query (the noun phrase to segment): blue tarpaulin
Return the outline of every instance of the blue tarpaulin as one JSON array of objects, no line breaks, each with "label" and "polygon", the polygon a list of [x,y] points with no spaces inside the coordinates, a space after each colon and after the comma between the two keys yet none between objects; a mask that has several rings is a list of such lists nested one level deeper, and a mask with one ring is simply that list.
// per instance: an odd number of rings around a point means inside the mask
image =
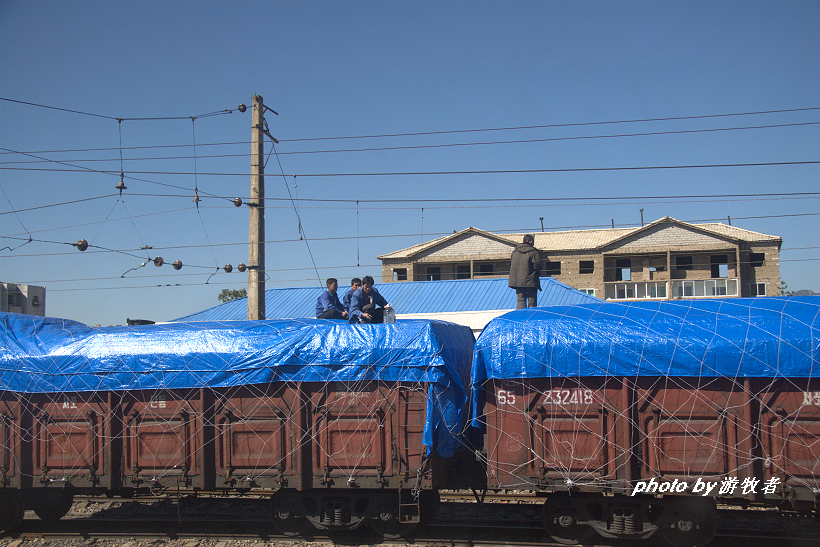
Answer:
[{"label": "blue tarpaulin", "polygon": [[612,376],[766,378],[813,378],[820,374],[820,296],[688,300],[590,304],[516,310],[494,319],[484,328],[475,345],[471,375],[474,425],[482,407],[481,386],[488,379],[572,378]]},{"label": "blue tarpaulin", "polygon": [[220,387],[288,381],[307,382],[399,381],[429,383],[427,418],[424,441],[445,456],[456,449],[465,418],[466,393],[474,341],[470,328],[438,321],[401,321],[393,324],[349,325],[345,322],[313,319],[180,323],[122,327],[90,327],[73,321],[24,315],[0,313],[3,347],[0,356],[0,390],[24,393],[50,393]]},{"label": "blue tarpaulin", "polygon": [[516,310],[492,320],[485,328],[476,342],[471,382],[476,385],[489,378],[511,379],[604,376],[751,377],[814,377],[820,373],[820,296],[718,299],[590,304]]}]

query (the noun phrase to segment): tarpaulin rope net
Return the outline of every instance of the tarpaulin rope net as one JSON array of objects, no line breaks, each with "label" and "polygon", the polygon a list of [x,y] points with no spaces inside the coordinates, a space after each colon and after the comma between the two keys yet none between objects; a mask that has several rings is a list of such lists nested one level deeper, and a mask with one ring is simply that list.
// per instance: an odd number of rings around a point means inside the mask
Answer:
[{"label": "tarpaulin rope net", "polygon": [[[3,342],[0,358],[0,410],[7,425],[2,462],[5,472],[27,474],[36,481],[58,481],[105,471],[104,458],[120,459],[115,464],[139,477],[140,486],[183,484],[188,476],[198,472],[203,453],[215,454],[215,468],[230,476],[228,486],[256,485],[254,478],[282,475],[284,462],[295,461],[296,454],[309,443],[317,461],[353,479],[362,472],[385,466],[394,449],[378,430],[387,427],[385,414],[396,411],[398,384],[403,398],[421,405],[422,423],[417,425],[427,451],[447,457],[464,448],[460,438],[469,411],[467,390],[474,338],[469,328],[442,322],[409,320],[387,325],[351,325],[339,321],[306,319],[290,320],[171,323],[120,327],[90,327],[73,321],[14,314],[0,314]],[[32,468],[16,460],[21,443],[29,443],[39,459]],[[30,412],[32,423],[15,438],[10,423],[24,412]],[[120,443],[122,453],[110,454],[111,443]]]},{"label": "tarpaulin rope net", "polygon": [[[715,495],[738,496],[782,494],[784,485],[803,487],[814,497],[820,484],[820,297],[777,297],[614,303],[516,310],[495,319],[482,332],[475,345],[472,375],[473,424],[487,435],[484,448],[490,486],[521,489],[591,487],[617,493],[658,492],[659,484],[677,482],[674,492],[703,493],[711,482]],[[672,492],[673,484],[665,484],[660,492]]]}]

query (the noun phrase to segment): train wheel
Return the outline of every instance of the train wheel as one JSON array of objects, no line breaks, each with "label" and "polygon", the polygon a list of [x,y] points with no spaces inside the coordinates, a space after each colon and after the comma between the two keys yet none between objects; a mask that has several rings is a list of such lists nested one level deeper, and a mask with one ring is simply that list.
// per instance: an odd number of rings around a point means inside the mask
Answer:
[{"label": "train wheel", "polygon": [[378,508],[377,518],[371,520],[370,525],[372,529],[386,539],[396,539],[404,537],[408,535],[416,528],[418,523],[403,523],[399,521],[398,511],[398,507],[391,504],[384,504]]},{"label": "train wheel", "polygon": [[716,506],[714,498],[693,498],[686,501],[684,506],[673,514],[672,526],[661,528],[661,535],[668,543],[675,547],[701,547],[707,545],[714,537],[716,530]]},{"label": "train wheel", "polygon": [[71,508],[73,503],[73,494],[63,489],[53,489],[49,488],[36,491],[31,508],[40,519],[46,521],[57,521],[67,514]]},{"label": "train wheel", "polygon": [[0,534],[4,534],[12,532],[22,523],[25,510],[23,499],[18,490],[14,489],[2,489],[0,492]]},{"label": "train wheel", "polygon": [[542,515],[544,525],[548,533],[556,542],[568,545],[573,545],[585,542],[595,535],[594,529],[587,525],[578,525],[578,512],[569,498],[564,496],[555,496],[550,498],[544,503]]},{"label": "train wheel", "polygon": [[289,502],[284,500],[280,501],[273,497],[271,506],[272,516],[272,522],[275,529],[280,533],[289,537],[301,535],[308,531],[313,526],[306,518],[299,516],[295,506]]}]

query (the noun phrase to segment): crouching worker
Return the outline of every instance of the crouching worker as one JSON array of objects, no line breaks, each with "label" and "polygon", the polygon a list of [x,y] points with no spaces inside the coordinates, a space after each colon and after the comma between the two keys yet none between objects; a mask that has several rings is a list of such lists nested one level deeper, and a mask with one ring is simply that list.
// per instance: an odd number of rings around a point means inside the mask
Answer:
[{"label": "crouching worker", "polygon": [[327,289],[318,297],[316,307],[316,319],[337,319],[342,320],[348,318],[348,313],[337,297],[338,281],[334,278],[329,278],[326,282]]},{"label": "crouching worker", "polygon": [[382,323],[384,320],[384,315],[385,309],[393,309],[381,294],[373,287],[374,281],[371,276],[366,276],[362,278],[362,286],[354,292],[351,298],[349,313],[349,323]]}]

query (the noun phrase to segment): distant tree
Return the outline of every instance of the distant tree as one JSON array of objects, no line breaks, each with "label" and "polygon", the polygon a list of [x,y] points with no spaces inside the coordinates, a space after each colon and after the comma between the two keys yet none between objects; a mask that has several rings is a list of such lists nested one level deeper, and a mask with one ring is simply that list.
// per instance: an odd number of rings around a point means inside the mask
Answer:
[{"label": "distant tree", "polygon": [[779,285],[780,295],[783,296],[794,296],[794,291],[790,291],[789,292],[787,283],[785,281],[781,280]]},{"label": "distant tree", "polygon": [[221,293],[218,295],[218,299],[222,302],[227,302],[238,299],[243,298],[247,296],[247,292],[244,288],[239,290],[233,289],[222,289]]}]

